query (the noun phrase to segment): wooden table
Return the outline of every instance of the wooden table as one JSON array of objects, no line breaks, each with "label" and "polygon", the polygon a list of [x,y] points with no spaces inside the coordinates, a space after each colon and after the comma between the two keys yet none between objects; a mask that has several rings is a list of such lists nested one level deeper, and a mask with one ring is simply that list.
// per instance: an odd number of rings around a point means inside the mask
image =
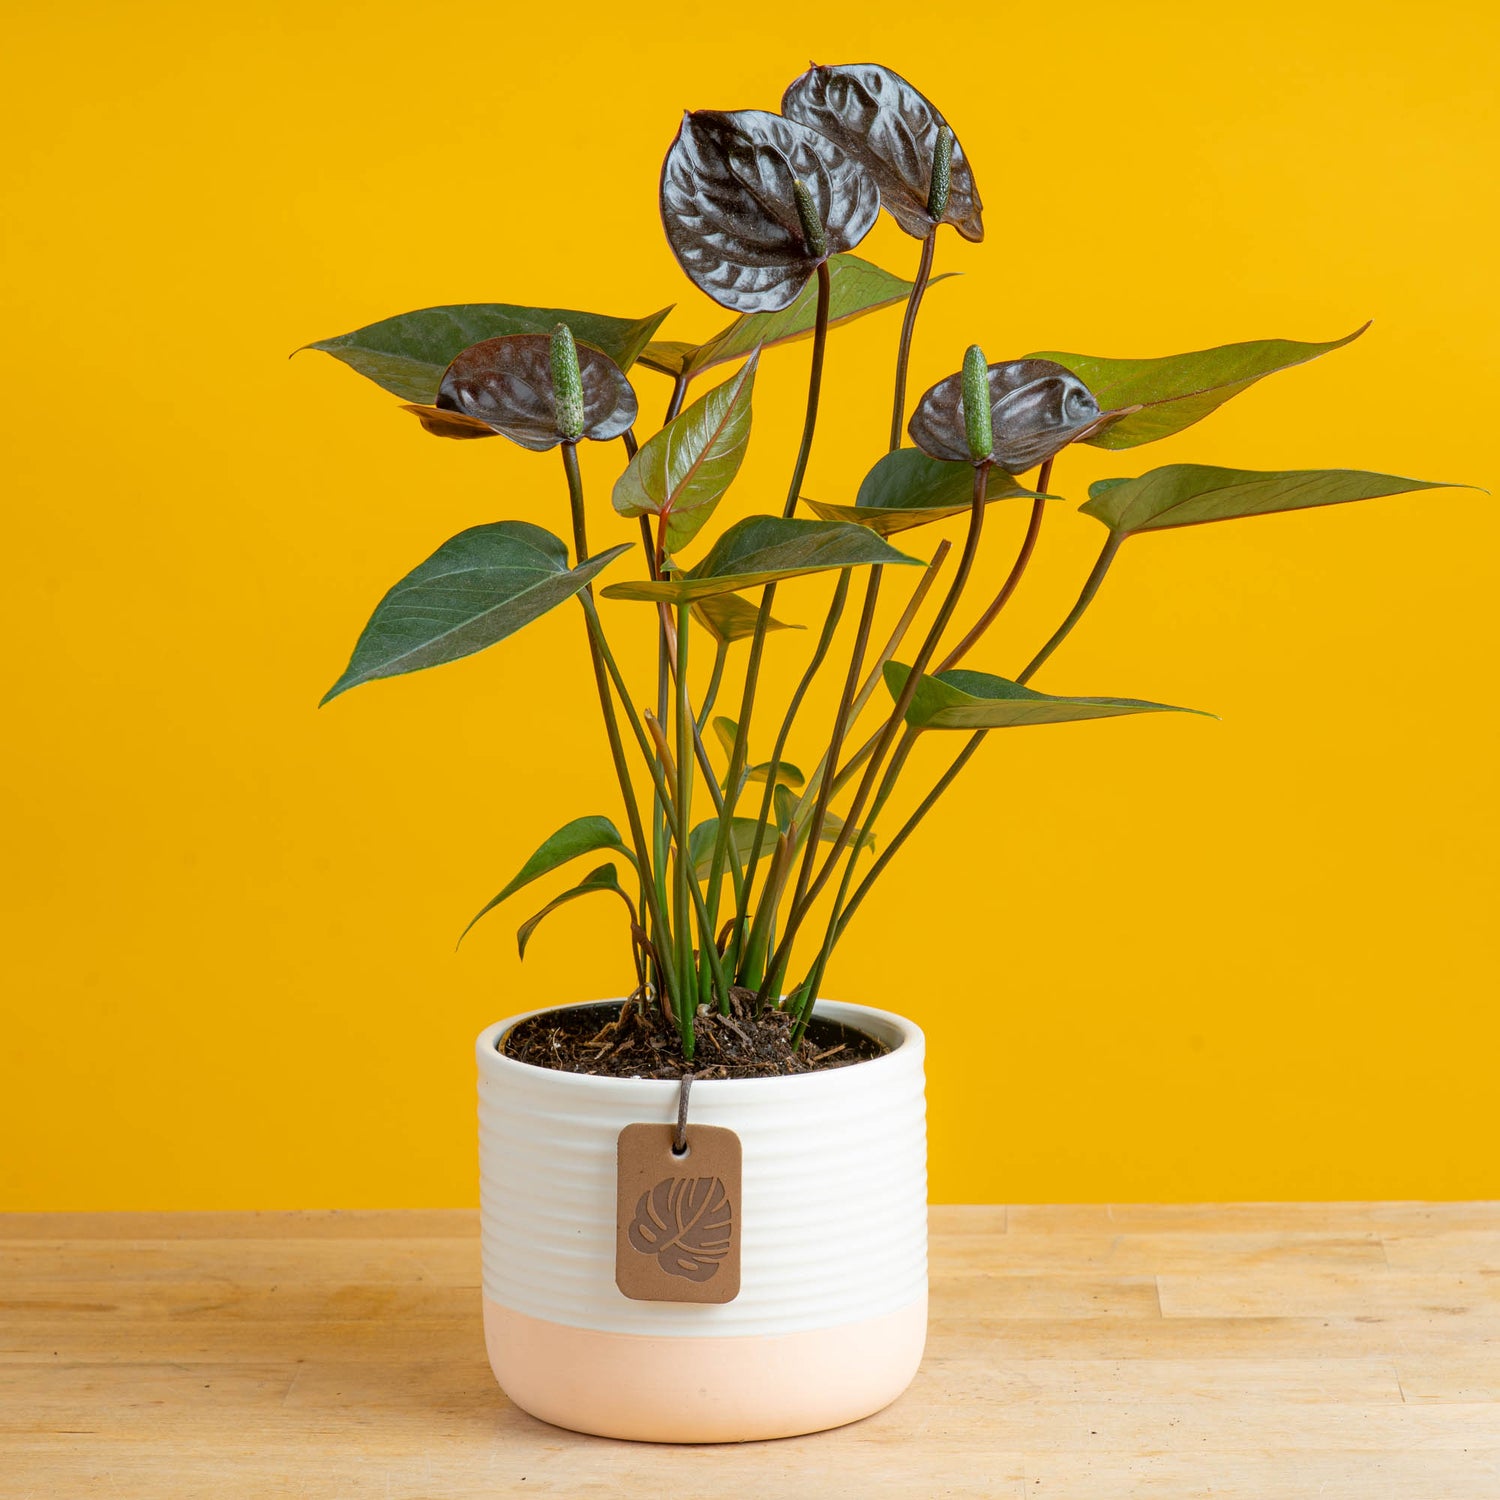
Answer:
[{"label": "wooden table", "polygon": [[0,1495],[6,1500],[88,1497],[353,1497],[638,1496],[668,1500],[909,1497],[1322,1497],[1333,1500],[1496,1500],[1500,1495],[1500,1205],[1371,1205],[935,1208],[932,1337],[919,1381],[897,1406],[853,1428],[787,1442],[680,1450],[581,1438],[531,1420],[504,1401],[487,1369],[479,1326],[477,1220],[471,1212],[0,1216]]}]

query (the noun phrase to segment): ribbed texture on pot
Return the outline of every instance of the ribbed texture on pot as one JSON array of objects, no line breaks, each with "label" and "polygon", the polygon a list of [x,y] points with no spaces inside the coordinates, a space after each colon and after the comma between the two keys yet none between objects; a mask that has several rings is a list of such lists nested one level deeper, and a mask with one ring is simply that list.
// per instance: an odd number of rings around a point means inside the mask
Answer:
[{"label": "ribbed texture on pot", "polygon": [[689,1122],[729,1127],[740,1136],[743,1153],[741,1294],[723,1306],[640,1302],[624,1298],[615,1285],[616,1139],[625,1124],[674,1121],[679,1087],[674,1082],[597,1078],[530,1067],[499,1055],[495,1043],[520,1016],[486,1029],[477,1040],[484,1293],[504,1307],[533,1317],[608,1332],[714,1337],[778,1334],[855,1322],[911,1305],[926,1291],[926,1170],[923,1035],[900,1017],[855,1006],[820,1001],[818,1013],[873,1033],[896,1049],[878,1060],[796,1077],[694,1083]]}]

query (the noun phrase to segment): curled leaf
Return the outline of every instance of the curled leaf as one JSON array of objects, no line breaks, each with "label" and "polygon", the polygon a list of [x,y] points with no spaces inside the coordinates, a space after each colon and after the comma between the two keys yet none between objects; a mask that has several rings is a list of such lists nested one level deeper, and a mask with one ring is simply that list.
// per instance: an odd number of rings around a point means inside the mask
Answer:
[{"label": "curled leaf", "polygon": [[[851,250],[866,236],[879,213],[879,194],[873,179],[859,162],[815,130],[764,111],[701,111],[686,114],[663,164],[659,205],[669,244],[687,276],[715,301],[740,313],[774,312],[790,306],[822,261],[834,253]],[[822,237],[812,234],[814,218]]]},{"label": "curled leaf", "polygon": [[620,886],[615,867],[609,863],[594,869],[578,884],[554,898],[517,929],[518,956],[524,959],[529,942],[536,929],[545,918],[560,907],[582,896],[600,891],[615,893],[625,903],[634,930],[638,925],[635,906]]},{"label": "curled leaf", "polygon": [[[946,120],[929,100],[897,73],[876,63],[812,67],[789,86],[782,100],[782,114],[825,135],[866,167],[878,186],[881,203],[906,233],[925,239],[939,222],[950,224],[967,240],[983,239],[982,207],[969,164],[954,136],[949,160],[946,201],[933,194],[933,170]],[[929,205],[942,207],[941,217],[935,220],[929,213]]]},{"label": "curled leaf", "polygon": [[670,1275],[702,1283],[713,1276],[728,1253],[732,1234],[732,1209],[723,1182],[717,1177],[668,1177],[640,1197],[627,1235],[633,1247],[644,1254],[654,1254],[661,1268]]},{"label": "curled leaf", "polygon": [[[705,628],[716,642],[726,645],[754,636],[759,615],[759,606],[733,594],[726,593],[697,601],[692,607],[694,616]],[[767,630],[804,629],[802,625],[789,624],[772,618],[767,623]]]},{"label": "curled leaf", "polygon": [[[1047,360],[1025,359],[987,366],[991,406],[992,462],[1010,474],[1020,473],[1045,461],[1070,443],[1081,440],[1123,415],[1118,411],[1103,412],[1087,386],[1063,366]],[[961,371],[934,385],[922,396],[907,428],[915,444],[932,457],[947,462],[977,463],[971,452],[963,397],[965,374]]]},{"label": "curled leaf", "polygon": [[[451,415],[485,425],[531,451],[546,451],[566,440],[573,424],[559,416],[553,385],[552,338],[546,335],[519,334],[486,340],[462,351],[447,368],[440,383],[435,412],[412,407],[426,428],[442,436],[467,436],[475,433],[440,430],[443,418]],[[580,344],[576,348],[583,405],[582,436],[601,441],[619,437],[633,425],[638,407],[630,384],[614,361],[598,350]]]}]

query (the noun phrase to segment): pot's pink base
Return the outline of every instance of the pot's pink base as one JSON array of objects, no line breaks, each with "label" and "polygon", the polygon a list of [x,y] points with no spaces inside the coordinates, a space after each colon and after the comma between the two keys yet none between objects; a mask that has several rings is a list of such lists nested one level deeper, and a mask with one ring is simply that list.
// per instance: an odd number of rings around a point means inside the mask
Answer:
[{"label": "pot's pink base", "polygon": [[484,1300],[485,1337],[492,1369],[505,1393],[519,1408],[553,1425],[600,1436],[645,1441],[687,1443],[731,1442],[786,1437],[832,1428],[867,1417],[894,1401],[907,1387],[920,1364],[926,1336],[926,1298],[896,1312],[832,1328],[769,1336],[721,1337],[661,1337],[600,1332],[535,1319]]}]

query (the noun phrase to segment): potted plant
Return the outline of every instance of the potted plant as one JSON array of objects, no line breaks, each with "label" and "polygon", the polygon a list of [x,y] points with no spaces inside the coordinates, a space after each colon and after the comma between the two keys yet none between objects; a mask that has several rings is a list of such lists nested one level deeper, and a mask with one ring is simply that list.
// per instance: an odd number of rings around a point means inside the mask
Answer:
[{"label": "potted plant", "polygon": [[[572,812],[478,915],[554,875],[562,885],[518,930],[521,953],[547,913],[586,894],[607,897],[624,998],[544,1005],[485,1029],[478,1041],[486,1335],[496,1375],[518,1405],[555,1424],[618,1437],[704,1442],[789,1435],[856,1420],[898,1397],[918,1366],[926,1331],[925,1148],[921,1031],[898,1016],[820,999],[828,963],[874,883],[993,730],[1184,709],[1130,698],[1040,692],[1028,684],[1077,624],[1127,540],[1148,532],[1429,488],[1423,481],[1350,470],[1254,471],[1178,463],[1092,484],[1081,513],[1104,527],[1101,550],[1072,610],[1023,668],[1006,677],[968,665],[1025,573],[1056,492],[1054,466],[1075,442],[1120,452],[1173,436],[1264,377],[1351,343],[1247,342],[1157,359],[1111,359],[1045,350],[991,364],[977,345],[907,413],[907,365],[942,226],[980,241],[982,206],[968,157],[937,107],[886,67],[812,67],[788,87],[779,111],[686,114],[662,164],[659,204],[669,246],[689,279],[736,317],[705,344],[654,341],[664,313],[637,320],[500,303],[423,309],[318,344],[399,397],[430,433],[452,439],[505,438],[559,458],[571,540],[518,520],[487,521],[455,535],[384,595],[328,696],[490,648],[569,600],[579,609],[579,669],[591,672],[624,817]],[[826,502],[803,496],[832,325],[903,303],[887,448],[851,497]],[[813,340],[805,423],[781,509],[704,534],[741,466],[762,359],[789,340]],[[768,704],[760,679],[788,579],[831,574],[831,593],[791,697]],[[1029,506],[1025,539],[996,597],[960,618],[989,505]],[[921,247],[913,281],[891,275],[853,254],[883,207]],[[585,495],[576,451],[582,441],[621,443],[623,465],[610,497]],[[655,636],[655,684],[627,681],[610,636],[632,625]],[[902,784],[918,738],[958,733],[958,750],[934,785]],[[633,373],[641,367],[671,380],[662,426],[641,442]],[[909,550],[918,527],[962,517],[958,554]],[[832,720],[809,723],[803,700],[820,671],[839,684]],[[876,633],[877,602],[900,590],[895,627]],[[587,856],[594,864],[570,885],[559,872]]]}]

